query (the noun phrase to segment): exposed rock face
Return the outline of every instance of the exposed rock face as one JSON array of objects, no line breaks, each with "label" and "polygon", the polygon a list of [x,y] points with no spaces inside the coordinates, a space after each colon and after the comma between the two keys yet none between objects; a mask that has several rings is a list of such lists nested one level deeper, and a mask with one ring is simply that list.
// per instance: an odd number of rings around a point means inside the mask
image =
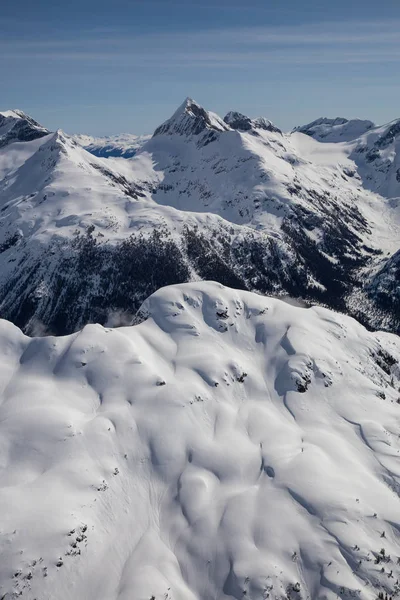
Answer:
[{"label": "exposed rock face", "polygon": [[393,122],[383,134],[382,133],[376,142],[375,141],[375,146],[382,149],[386,148],[395,142],[400,136],[400,120],[396,120],[398,121]]},{"label": "exposed rock face", "polygon": [[237,129],[243,131],[248,131],[252,129],[252,120],[248,117],[238,112],[230,111],[224,118],[224,122],[228,124],[233,129]]},{"label": "exposed rock face", "polygon": [[268,120],[263,117],[252,119],[238,112],[230,111],[224,118],[224,122],[229,125],[233,129],[243,131],[248,131],[260,129],[273,132],[282,133],[280,129],[275,126]]},{"label": "exposed rock face", "polygon": [[400,332],[400,249],[385,262],[383,267],[374,275],[368,286],[368,293],[374,304],[387,314],[394,322],[394,330]]},{"label": "exposed rock face", "polygon": [[21,111],[17,110],[0,113],[0,148],[5,146],[13,142],[25,142],[34,140],[48,135],[50,132],[30,117]]},{"label": "exposed rock face", "polygon": [[168,120],[155,130],[153,137],[160,135],[169,135],[176,134],[181,136],[200,135],[206,131],[223,132],[229,129],[224,122],[216,115],[207,111],[193,100],[188,97],[169,120]]}]

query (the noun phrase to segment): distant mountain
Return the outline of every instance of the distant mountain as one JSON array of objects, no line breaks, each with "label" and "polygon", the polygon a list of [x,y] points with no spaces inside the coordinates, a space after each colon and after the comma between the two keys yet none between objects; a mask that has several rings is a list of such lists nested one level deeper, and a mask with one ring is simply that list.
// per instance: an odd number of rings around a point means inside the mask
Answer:
[{"label": "distant mountain", "polygon": [[134,156],[128,160],[95,157],[73,139],[59,131],[27,142],[15,140],[0,151],[0,313],[28,332],[45,331],[70,334],[89,322],[114,323],[134,314],[144,299],[163,285],[198,279],[213,279],[230,286],[270,294],[293,296],[311,302],[318,302],[353,315],[371,327],[384,327],[395,332],[400,328],[400,291],[394,286],[390,305],[377,291],[376,279],[399,248],[400,214],[394,197],[389,200],[366,189],[352,153],[359,142],[325,145],[301,133],[284,134],[266,118],[253,119],[232,111],[223,119],[189,99],[185,100],[171,118],[157,128],[152,138],[135,150]]},{"label": "distant mountain", "polygon": [[355,320],[320,307],[303,308],[257,294],[229,289],[211,281],[165,287],[147,299],[137,315],[137,326],[112,329],[90,324],[74,335],[31,339],[7,321],[0,320],[0,529],[1,533],[0,596],[5,599],[100,600],[207,600],[211,598],[238,600],[376,599],[383,593],[396,599],[400,586],[399,492],[398,471],[400,449],[399,392],[400,339],[395,335],[368,332]]},{"label": "distant mountain", "polygon": [[326,143],[348,142],[343,146],[342,151],[354,162],[365,187],[386,197],[400,197],[400,118],[382,126],[377,126],[369,121],[338,119],[327,119],[323,118],[301,127],[297,127],[294,131],[300,132],[312,137],[317,140]]},{"label": "distant mountain", "polygon": [[386,197],[391,198],[395,197],[400,198],[400,119],[379,127],[375,127],[359,138],[351,153],[351,157],[357,165],[360,174],[366,187]]},{"label": "distant mountain", "polygon": [[294,130],[310,136],[319,141],[328,142],[346,142],[354,140],[375,127],[374,123],[368,120],[354,119],[350,120],[338,117],[333,119],[327,118],[320,118],[306,125],[298,127]]},{"label": "distant mountain", "polygon": [[104,158],[115,157],[130,158],[134,156],[139,148],[152,136],[138,136],[131,134],[122,134],[113,136],[101,137],[94,137],[80,134],[72,136],[75,141],[93,155]]}]

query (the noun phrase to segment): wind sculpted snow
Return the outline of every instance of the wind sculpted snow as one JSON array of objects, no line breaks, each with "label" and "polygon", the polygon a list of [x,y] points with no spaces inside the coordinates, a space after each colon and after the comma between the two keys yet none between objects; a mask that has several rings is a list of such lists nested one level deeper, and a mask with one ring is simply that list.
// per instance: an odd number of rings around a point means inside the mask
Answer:
[{"label": "wind sculpted snow", "polygon": [[395,335],[368,332],[354,320],[322,308],[300,308],[281,301],[231,289],[210,281],[166,287],[149,298],[138,313],[135,326],[112,329],[93,324],[67,337],[28,338],[10,322],[0,321],[0,597],[49,600],[141,600],[276,599],[357,598],[375,600],[379,592],[398,595],[400,574],[399,501],[400,406],[398,401],[400,342]]}]

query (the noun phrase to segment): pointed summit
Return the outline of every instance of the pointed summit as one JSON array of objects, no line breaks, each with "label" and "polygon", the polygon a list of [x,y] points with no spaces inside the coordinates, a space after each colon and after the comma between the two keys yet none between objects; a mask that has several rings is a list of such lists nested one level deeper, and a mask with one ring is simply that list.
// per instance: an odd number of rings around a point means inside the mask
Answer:
[{"label": "pointed summit", "polygon": [[182,136],[199,135],[205,132],[205,130],[211,130],[219,132],[228,131],[230,128],[219,116],[214,113],[207,111],[191,98],[187,97],[171,117],[156,129],[153,136],[177,134]]},{"label": "pointed summit", "polygon": [[75,141],[67,135],[60,129],[57,129],[42,146],[38,149],[38,153],[48,153],[67,154],[68,150],[69,149],[77,145]]},{"label": "pointed summit", "polygon": [[190,113],[195,114],[197,111],[202,109],[202,108],[196,101],[189,97],[186,97],[186,98],[178,108],[172,116],[171,119],[173,119],[185,113],[190,114]]}]

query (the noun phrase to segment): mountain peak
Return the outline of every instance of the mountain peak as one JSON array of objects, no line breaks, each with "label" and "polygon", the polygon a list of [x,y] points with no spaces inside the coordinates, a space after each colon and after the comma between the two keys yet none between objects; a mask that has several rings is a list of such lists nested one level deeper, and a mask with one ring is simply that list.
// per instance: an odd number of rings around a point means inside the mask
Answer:
[{"label": "mountain peak", "polygon": [[194,114],[200,110],[204,110],[195,100],[189,97],[186,97],[186,98],[178,108],[175,112],[172,117],[173,118],[180,115],[184,113],[190,114],[191,112]]},{"label": "mountain peak", "polygon": [[269,120],[264,117],[257,117],[257,118],[253,120],[253,124],[254,128],[258,129],[262,129],[282,134],[282,131]]},{"label": "mountain peak", "polygon": [[273,125],[271,121],[263,117],[259,117],[255,119],[252,119],[245,115],[239,112],[235,111],[230,111],[224,118],[224,122],[230,126],[233,129],[241,131],[247,131],[259,129],[267,130],[268,131],[282,133],[280,129]]},{"label": "mountain peak", "polygon": [[252,129],[252,120],[247,116],[237,111],[229,111],[224,118],[224,122],[234,129],[239,129],[243,131],[247,131]]},{"label": "mountain peak", "polygon": [[76,145],[75,141],[64,133],[61,129],[57,129],[49,138],[43,146],[38,151],[46,151],[46,149],[51,149],[59,148],[57,149],[64,148],[68,145]]},{"label": "mountain peak", "polygon": [[10,109],[12,110],[0,111],[0,122],[5,120],[12,121],[18,121],[23,120],[28,122],[36,127],[44,129],[39,123],[30,116],[23,111],[19,109]]},{"label": "mountain peak", "polygon": [[206,130],[212,130],[220,132],[227,131],[230,129],[219,116],[214,113],[207,111],[200,105],[188,96],[171,117],[154,131],[154,136],[175,134],[188,136],[191,135],[199,135]]},{"label": "mountain peak", "polygon": [[24,115],[23,111],[22,111],[18,109],[14,109],[12,110],[0,111],[0,118],[3,117],[6,119],[19,119],[26,115]]},{"label": "mountain peak", "polygon": [[14,142],[24,142],[33,140],[49,134],[50,132],[36,121],[19,109],[0,112],[0,148]]}]

